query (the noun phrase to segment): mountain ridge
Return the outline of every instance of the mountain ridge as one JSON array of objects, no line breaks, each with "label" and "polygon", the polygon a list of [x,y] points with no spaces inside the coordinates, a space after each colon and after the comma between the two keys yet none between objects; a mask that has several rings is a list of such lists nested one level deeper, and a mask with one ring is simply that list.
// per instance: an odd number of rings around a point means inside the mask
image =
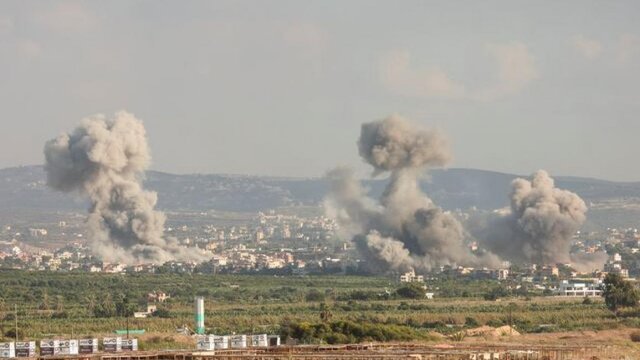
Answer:
[{"label": "mountain ridge", "polygon": [[[248,212],[288,206],[308,205],[318,206],[327,193],[329,185],[325,178],[305,178],[223,174],[175,174],[157,171],[147,171],[144,181],[146,188],[158,192],[158,207],[163,210],[188,211],[218,210]],[[507,206],[511,181],[520,175],[475,169],[452,168],[432,170],[420,183],[425,192],[438,204],[446,209],[463,209],[474,207],[481,209],[493,209]],[[46,186],[46,176],[42,165],[32,165],[0,169],[0,211],[15,208],[41,210],[84,210],[88,204],[77,195],[57,193]],[[624,182],[569,176],[555,177],[558,187],[576,192],[588,202],[599,202],[619,199],[640,198],[640,182]],[[380,196],[388,179],[362,179],[363,183],[373,197]]]}]

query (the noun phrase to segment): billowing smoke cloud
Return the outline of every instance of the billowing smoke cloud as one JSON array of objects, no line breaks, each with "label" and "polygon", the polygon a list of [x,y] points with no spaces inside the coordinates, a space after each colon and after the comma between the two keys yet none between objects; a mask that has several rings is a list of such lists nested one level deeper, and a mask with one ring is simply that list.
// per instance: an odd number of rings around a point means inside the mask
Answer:
[{"label": "billowing smoke cloud", "polygon": [[[556,188],[553,180],[546,171],[541,170],[532,175],[531,180],[519,178],[513,181],[510,197],[510,209],[496,212],[496,216],[480,236],[486,246],[497,255],[513,261],[525,261],[533,263],[549,264],[558,263],[569,263],[572,259],[570,252],[572,237],[585,221],[587,209],[585,202],[576,194],[569,191]],[[582,258],[578,262],[584,262],[588,259]]]},{"label": "billowing smoke cloud", "polygon": [[63,134],[47,142],[44,149],[48,186],[63,192],[76,192],[89,198],[91,205],[87,222],[95,253],[104,260],[128,263],[154,262],[161,263],[170,260],[204,260],[201,252],[180,246],[175,239],[168,239],[163,236],[165,216],[162,212],[154,210],[158,194],[142,189],[141,181],[150,162],[150,153],[143,124],[131,114],[119,111],[113,118],[108,119],[101,114],[86,118],[71,134]]},{"label": "billowing smoke cloud", "polygon": [[363,124],[358,144],[360,156],[374,168],[374,176],[389,170],[390,180],[379,202],[366,197],[366,192],[349,169],[339,168],[328,172],[328,178],[331,183],[330,193],[325,202],[328,215],[337,219],[345,236],[352,237],[361,254],[365,257],[371,270],[382,272],[389,270],[404,271],[410,269],[428,270],[435,266],[459,264],[495,264],[497,259],[488,255],[478,257],[470,252],[464,242],[466,234],[460,222],[451,214],[440,209],[420,190],[418,182],[420,174],[429,167],[446,165],[451,157],[446,140],[437,132],[417,126],[398,116],[392,116],[383,120]]},{"label": "billowing smoke cloud", "polygon": [[447,143],[444,137],[437,132],[419,128],[398,116],[392,116],[382,121],[378,121],[362,124],[361,133],[358,143],[359,155],[374,168],[376,172],[391,171],[406,169],[421,169],[427,166],[444,166],[450,161],[451,157]]}]

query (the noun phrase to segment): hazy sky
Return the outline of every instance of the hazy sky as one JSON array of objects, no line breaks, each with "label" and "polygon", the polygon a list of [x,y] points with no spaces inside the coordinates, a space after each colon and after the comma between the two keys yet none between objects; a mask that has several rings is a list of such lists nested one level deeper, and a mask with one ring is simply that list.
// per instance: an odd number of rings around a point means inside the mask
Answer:
[{"label": "hazy sky", "polygon": [[397,113],[419,122],[441,128],[451,140],[455,159],[452,165],[526,174],[543,167],[555,175],[578,175],[620,180],[640,180],[640,117],[640,2],[636,1],[256,1],[0,1],[0,93],[2,116],[0,123],[0,167],[42,163],[44,141],[72,128],[86,115],[127,110],[144,120],[152,149],[153,169],[181,173],[202,172],[306,176],[319,176],[334,165],[355,165],[365,174],[355,144],[361,123]]}]

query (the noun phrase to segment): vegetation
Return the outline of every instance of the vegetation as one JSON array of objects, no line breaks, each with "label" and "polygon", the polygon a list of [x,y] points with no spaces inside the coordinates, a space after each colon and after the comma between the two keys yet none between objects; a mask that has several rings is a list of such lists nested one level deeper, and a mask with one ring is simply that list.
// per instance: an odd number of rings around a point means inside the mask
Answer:
[{"label": "vegetation", "polygon": [[607,308],[613,312],[617,316],[620,309],[624,307],[636,307],[640,299],[640,295],[631,283],[617,274],[611,273],[605,276],[602,288],[602,296],[604,297]]},{"label": "vegetation", "polygon": [[425,290],[422,284],[416,283],[409,283],[401,287],[396,290],[397,295],[403,298],[416,299],[425,298]]},{"label": "vegetation", "polygon": [[406,341],[429,338],[427,334],[419,332],[407,326],[384,324],[371,324],[364,322],[357,322],[345,320],[333,321],[329,323],[321,322],[312,323],[303,321],[293,321],[285,320],[281,326],[281,335],[284,339],[293,338],[306,343],[322,343],[337,344],[356,343],[366,341],[376,341],[380,342],[391,341]]},{"label": "vegetation", "polygon": [[[155,348],[185,346],[184,343],[172,343],[167,337],[183,326],[193,327],[193,296],[204,296],[207,315],[204,323],[210,333],[259,333],[280,334],[303,343],[340,343],[356,341],[373,341],[430,340],[436,332],[449,336],[482,325],[501,326],[511,323],[521,332],[531,332],[614,328],[622,325],[640,326],[635,308],[620,308],[617,319],[600,298],[584,304],[582,298],[573,299],[535,296],[529,293],[525,297],[492,280],[473,281],[448,279],[429,280],[429,292],[435,292],[434,300],[425,299],[423,288],[413,285],[399,284],[387,277],[325,276],[284,277],[252,275],[181,275],[175,274],[131,275],[0,271],[0,339],[14,337],[14,304],[18,305],[19,339],[36,339],[54,336],[102,336],[119,329],[145,329],[151,338],[144,346]],[[165,302],[157,304],[158,310],[152,317],[141,319],[131,317],[132,312],[146,310],[147,294],[153,291],[163,291],[172,297]],[[495,294],[497,300],[484,300],[485,294]]]}]

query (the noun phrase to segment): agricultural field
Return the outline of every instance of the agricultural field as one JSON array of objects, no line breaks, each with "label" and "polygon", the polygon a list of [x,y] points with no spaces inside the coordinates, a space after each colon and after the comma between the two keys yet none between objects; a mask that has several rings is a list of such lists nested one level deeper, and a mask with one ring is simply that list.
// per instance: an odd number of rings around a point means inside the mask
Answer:
[{"label": "agricultural field", "polygon": [[[102,336],[120,329],[144,329],[146,333],[140,348],[155,349],[191,346],[191,338],[177,335],[177,328],[185,326],[193,328],[193,296],[205,297],[206,317],[205,324],[209,332],[218,334],[243,333],[260,333],[277,334],[309,344],[402,341],[440,341],[445,338],[460,341],[456,337],[468,330],[511,325],[519,335],[565,332],[612,331],[640,327],[640,323],[635,310],[626,310],[615,316],[606,307],[601,299],[564,298],[547,296],[504,294],[496,300],[484,300],[501,285],[493,281],[430,280],[430,287],[447,291],[437,291],[434,299],[415,298],[406,287],[386,277],[328,276],[282,277],[251,275],[176,275],[170,274],[136,275],[2,271],[0,275],[0,336],[7,340],[15,337],[15,307],[18,315],[18,337],[25,339],[56,337]],[[161,291],[172,296],[166,302],[156,304],[159,310],[150,318],[133,318],[133,312],[146,309],[148,292]]]}]

